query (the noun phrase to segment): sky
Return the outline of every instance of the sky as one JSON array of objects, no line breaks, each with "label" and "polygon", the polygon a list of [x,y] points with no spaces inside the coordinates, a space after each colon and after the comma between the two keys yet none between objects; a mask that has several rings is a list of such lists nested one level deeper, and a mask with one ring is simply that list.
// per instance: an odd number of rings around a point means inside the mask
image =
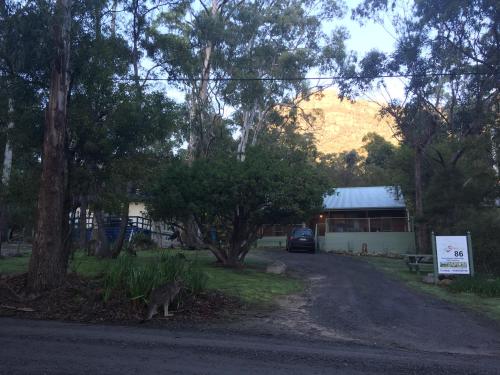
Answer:
[{"label": "sky", "polygon": [[363,1],[357,0],[345,0],[346,4],[350,9],[340,23],[348,29],[352,37],[346,42],[349,48],[360,53],[365,53],[374,48],[387,52],[391,52],[394,46],[395,31],[388,21],[384,26],[371,22],[367,22],[363,25],[360,25],[359,22],[351,19],[351,10]]},{"label": "sky", "polygon": [[[351,19],[351,15],[352,9],[356,8],[363,0],[344,0],[349,9],[343,19],[334,23],[343,26],[350,32],[350,38],[346,41],[346,45],[349,50],[355,51],[360,58],[372,49],[376,49],[386,53],[390,53],[394,50],[397,33],[387,18],[384,25],[379,24],[371,21],[367,21],[362,25],[357,21]],[[404,86],[401,80],[397,78],[385,79],[391,98],[402,98],[404,94]],[[386,101],[389,99],[386,93],[378,90],[366,93],[363,97],[369,99],[373,99],[379,101]],[[332,26],[330,25],[324,25],[326,31]]]}]

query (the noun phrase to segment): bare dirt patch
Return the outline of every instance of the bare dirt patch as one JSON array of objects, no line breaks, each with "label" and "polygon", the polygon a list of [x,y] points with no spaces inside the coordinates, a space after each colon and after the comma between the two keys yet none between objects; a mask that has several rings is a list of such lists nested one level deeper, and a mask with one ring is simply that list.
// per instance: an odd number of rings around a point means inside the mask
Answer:
[{"label": "bare dirt patch", "polygon": [[[56,289],[36,295],[27,294],[25,290],[26,280],[26,274],[0,278],[0,316],[53,320],[84,322],[90,323],[107,322],[134,324],[142,321],[147,305],[141,300],[132,301],[123,294],[115,293],[108,299],[104,301],[104,289],[101,280],[83,278],[74,274],[69,274],[64,285]],[[161,313],[153,319],[159,322],[190,322],[216,320],[240,308],[241,304],[239,300],[215,291],[208,291],[194,295],[184,292],[178,304],[174,301],[173,307],[174,317],[167,319],[163,319]]]}]

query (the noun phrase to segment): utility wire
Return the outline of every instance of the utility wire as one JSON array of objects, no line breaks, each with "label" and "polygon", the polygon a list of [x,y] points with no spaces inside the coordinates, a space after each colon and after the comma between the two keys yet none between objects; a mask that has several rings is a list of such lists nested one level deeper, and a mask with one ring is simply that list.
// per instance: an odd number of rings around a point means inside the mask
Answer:
[{"label": "utility wire", "polygon": [[[391,74],[368,76],[357,75],[347,76],[338,75],[334,76],[304,77],[284,77],[280,78],[270,77],[213,77],[205,79],[199,77],[193,78],[181,78],[177,77],[163,78],[147,78],[146,81],[157,81],[180,82],[205,81],[213,81],[217,82],[230,81],[286,81],[327,80],[365,80],[381,78],[423,78],[432,77],[455,76],[484,76],[491,75],[491,73],[479,72],[461,72],[453,73],[449,72],[447,73],[435,73],[413,74]],[[132,78],[119,78],[115,81],[132,81]]]},{"label": "utility wire", "polygon": [[[270,77],[212,77],[205,79],[200,77],[190,78],[170,77],[166,78],[152,77],[142,77],[138,79],[144,83],[148,81],[179,82],[197,82],[204,81],[221,82],[244,81],[273,81],[277,82],[292,81],[318,81],[351,80],[371,80],[379,78],[419,78],[442,77],[484,76],[499,75],[495,72],[451,72],[435,73],[431,72],[420,74],[402,74],[362,75],[341,76],[343,75],[308,77],[284,77],[280,78]],[[135,78],[113,78],[112,81],[117,82],[135,82]],[[45,86],[40,82],[36,82],[25,80],[27,82],[41,87]],[[20,82],[11,82],[10,85],[15,84]]]}]

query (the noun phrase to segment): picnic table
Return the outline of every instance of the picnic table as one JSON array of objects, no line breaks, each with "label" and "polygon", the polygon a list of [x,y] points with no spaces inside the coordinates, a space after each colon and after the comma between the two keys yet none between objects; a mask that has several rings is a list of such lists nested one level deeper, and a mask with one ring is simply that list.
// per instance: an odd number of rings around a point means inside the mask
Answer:
[{"label": "picnic table", "polygon": [[415,271],[419,274],[422,269],[430,270],[429,271],[433,270],[433,255],[429,254],[404,254],[405,263],[406,263],[410,271]]}]

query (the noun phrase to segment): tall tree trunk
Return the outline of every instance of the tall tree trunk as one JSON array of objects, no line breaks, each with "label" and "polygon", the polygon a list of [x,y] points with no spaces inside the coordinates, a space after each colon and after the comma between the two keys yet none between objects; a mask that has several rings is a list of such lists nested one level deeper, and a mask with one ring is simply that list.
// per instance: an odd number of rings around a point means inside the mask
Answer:
[{"label": "tall tree trunk", "polygon": [[244,249],[246,233],[246,227],[247,223],[242,211],[238,205],[234,212],[233,220],[232,225],[232,232],[229,241],[229,248],[227,254],[227,258],[225,262],[225,266],[234,267],[240,265],[240,256]]},{"label": "tall tree trunk", "polygon": [[[200,154],[200,150],[203,146],[205,138],[209,138],[208,121],[204,115],[204,111],[208,103],[208,87],[210,76],[214,49],[214,45],[212,41],[208,41],[203,53],[203,63],[201,75],[201,83],[199,89],[193,87],[192,92],[190,117],[191,127],[189,135],[187,159],[188,164],[191,165],[197,159]],[[199,237],[200,229],[193,215],[189,215],[183,224],[184,228],[182,235],[183,241],[188,248],[198,248],[203,245],[203,240]],[[219,0],[212,0],[210,14],[212,17],[216,17],[219,10]]]},{"label": "tall tree trunk", "polygon": [[82,195],[80,199],[80,205],[79,228],[79,245],[81,249],[86,249],[87,245],[87,218],[88,200],[86,196]]},{"label": "tall tree trunk", "polygon": [[181,233],[181,237],[184,244],[188,249],[196,249],[201,248],[204,244],[202,239],[201,239],[199,226],[195,219],[193,215],[189,215],[189,216],[183,223],[183,229]]},{"label": "tall tree trunk", "polygon": [[104,221],[103,216],[103,212],[100,210],[95,210],[94,215],[95,221],[97,225],[97,242],[95,250],[95,256],[103,258],[109,258],[111,255],[111,250],[110,245],[108,239],[106,235]]},{"label": "tall tree trunk", "polygon": [[[11,174],[13,154],[12,148],[8,136],[5,145],[3,164],[2,175],[2,184],[6,187],[9,183]],[[8,102],[8,114],[9,118],[7,128],[8,132],[14,128],[14,119],[13,121],[14,108],[13,99],[9,97]]]},{"label": "tall tree trunk", "polygon": [[118,257],[123,247],[125,241],[127,226],[128,228],[129,210],[129,204],[127,200],[123,205],[120,217],[120,223],[119,232],[116,240],[113,247],[111,256],[114,258]]},{"label": "tall tree trunk", "polygon": [[[2,189],[7,189],[10,180],[12,165],[13,153],[11,145],[9,139],[9,135],[7,135],[4,152],[3,166],[2,173],[1,183]],[[0,196],[0,246],[2,240],[7,238],[7,233],[8,217],[6,201],[4,196]],[[14,122],[13,118],[14,110],[13,99],[9,97],[8,102],[8,119],[7,130],[10,130],[14,128]]]},{"label": "tall tree trunk", "polygon": [[[493,164],[493,169],[496,177],[497,183],[500,187],[500,174],[498,156],[498,146],[496,142],[497,130],[499,126],[498,126],[500,122],[497,115],[497,119],[495,121],[497,127],[490,130],[491,148],[491,152]],[[495,205],[500,208],[500,197],[496,197],[495,200]]]},{"label": "tall tree trunk", "polygon": [[125,239],[127,227],[128,227],[129,211],[129,195],[131,194],[132,186],[131,182],[127,182],[126,191],[126,199],[124,200],[122,209],[120,217],[120,224],[119,233],[112,250],[112,257],[115,258],[119,255],[123,247]]},{"label": "tall tree trunk", "polygon": [[[192,103],[191,130],[190,129],[188,148],[188,163],[192,163],[197,157],[200,151],[199,149],[202,145],[204,136],[207,136],[205,127],[207,126],[205,119],[203,115],[205,107],[207,106],[208,94],[208,87],[211,71],[214,48],[214,45],[212,41],[208,41],[204,49],[202,70],[201,75],[201,82],[199,90],[192,90],[193,94]],[[212,0],[210,13],[211,17],[215,18],[219,11],[219,0]]]},{"label": "tall tree trunk", "polygon": [[254,123],[254,119],[256,111],[256,105],[250,110],[244,112],[243,119],[243,125],[242,132],[238,146],[237,157],[239,161],[245,161],[246,153],[246,149],[249,141],[250,131],[252,130]]},{"label": "tall tree trunk", "polygon": [[112,7],[111,24],[111,36],[114,38],[116,35],[116,26],[117,10],[118,0],[114,0],[113,3]]},{"label": "tall tree trunk", "polygon": [[267,111],[259,111],[258,113],[258,117],[257,122],[254,128],[253,134],[252,141],[251,145],[254,146],[257,144],[258,137],[264,125],[264,119],[266,112]]},{"label": "tall tree trunk", "polygon": [[68,250],[65,244],[65,229],[68,224],[68,213],[65,205],[67,186],[66,136],[67,130],[67,107],[69,80],[70,35],[71,19],[71,6],[72,0],[57,0],[55,11],[55,23],[53,29],[53,35],[55,47],[54,58],[52,68],[49,100],[44,131],[42,170],[37,209],[37,222],[32,254],[30,259],[27,283],[28,288],[34,291],[41,291],[57,287],[61,285],[66,275],[68,260]]},{"label": "tall tree trunk", "polygon": [[139,0],[133,0],[132,21],[132,57],[133,73],[135,89],[138,94],[141,90],[139,74],[139,41],[141,33],[141,26],[139,8]]},{"label": "tall tree trunk", "polygon": [[415,205],[415,215],[416,237],[416,241],[417,253],[425,253],[427,250],[428,238],[427,227],[424,216],[423,201],[423,193],[422,170],[422,166],[423,152],[422,148],[417,146],[415,149],[414,161]]}]

